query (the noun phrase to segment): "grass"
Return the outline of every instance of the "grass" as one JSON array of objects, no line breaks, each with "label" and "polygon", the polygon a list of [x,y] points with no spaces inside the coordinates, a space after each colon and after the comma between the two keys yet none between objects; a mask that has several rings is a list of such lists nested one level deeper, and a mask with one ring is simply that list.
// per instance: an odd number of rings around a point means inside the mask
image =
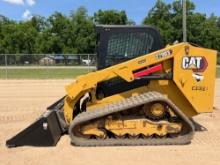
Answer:
[{"label": "grass", "polygon": [[[33,69],[30,68],[26,69],[8,69],[8,79],[58,79],[73,78],[80,75],[88,73],[88,69],[77,69],[69,68],[51,69]],[[0,79],[5,79],[6,77],[6,73],[5,69],[0,69]],[[217,68],[216,77],[219,78],[220,78],[220,68]]]},{"label": "grass", "polygon": [[[63,68],[61,69],[8,69],[7,71],[8,79],[60,79],[69,78],[73,78],[80,75],[88,73],[88,69],[79,69]],[[0,69],[0,79],[5,79],[6,75],[6,70],[4,69]]]}]

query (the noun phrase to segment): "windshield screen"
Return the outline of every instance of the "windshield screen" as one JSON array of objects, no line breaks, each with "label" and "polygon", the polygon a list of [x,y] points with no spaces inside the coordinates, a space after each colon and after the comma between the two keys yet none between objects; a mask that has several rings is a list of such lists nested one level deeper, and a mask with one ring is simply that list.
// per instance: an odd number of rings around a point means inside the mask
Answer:
[{"label": "windshield screen", "polygon": [[154,39],[151,35],[151,34],[143,32],[135,32],[133,33],[120,33],[114,34],[109,37],[107,51],[107,56],[106,63],[108,66],[125,61],[129,59],[132,59],[141,55],[143,55],[151,52],[154,41]]}]

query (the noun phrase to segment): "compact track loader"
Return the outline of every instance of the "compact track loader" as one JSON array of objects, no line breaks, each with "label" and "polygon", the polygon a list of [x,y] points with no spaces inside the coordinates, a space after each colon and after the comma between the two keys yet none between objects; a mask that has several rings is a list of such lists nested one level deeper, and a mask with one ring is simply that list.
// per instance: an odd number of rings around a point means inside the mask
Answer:
[{"label": "compact track loader", "polygon": [[72,83],[66,86],[66,95],[48,108],[44,114],[31,125],[6,142],[7,147],[12,147],[25,145],[38,146],[55,146],[62,135],[68,133],[72,144],[79,146],[140,145],[177,145],[190,143],[193,137],[195,130],[195,125],[192,119],[196,115],[213,111],[213,104],[216,68],[216,63],[217,51],[203,48],[187,43],[180,43],[164,47],[162,40],[157,30],[148,26],[103,26],[96,26],[97,34],[97,71],[80,76],[74,79]]}]

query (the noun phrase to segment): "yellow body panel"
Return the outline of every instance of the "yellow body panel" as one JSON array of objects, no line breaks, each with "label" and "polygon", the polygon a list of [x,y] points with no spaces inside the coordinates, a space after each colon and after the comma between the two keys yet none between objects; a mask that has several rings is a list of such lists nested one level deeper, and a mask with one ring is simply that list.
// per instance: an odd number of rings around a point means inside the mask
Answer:
[{"label": "yellow body panel", "polygon": [[[105,69],[87,74],[79,77],[71,84],[66,87],[67,95],[64,104],[64,116],[67,123],[71,122],[73,118],[73,112],[74,106],[84,94],[88,92],[91,93],[92,98],[88,106],[88,110],[92,110],[96,107],[105,105],[112,102],[148,91],[157,91],[162,93],[175,103],[187,116],[191,117],[204,112],[211,112],[213,104],[214,90],[215,77],[216,59],[217,51],[195,47],[187,43],[182,43],[171,46],[168,46],[163,49],[131,60]],[[112,79],[116,77],[120,77],[128,82],[134,81],[133,72],[161,63],[163,66],[163,73],[173,72],[173,80],[151,80],[149,84],[138,88],[121,93],[99,100],[95,99],[95,94],[97,83]]]},{"label": "yellow body panel", "polygon": [[[186,55],[184,48],[183,50],[182,48],[181,52],[178,56],[174,56],[174,75],[173,79],[177,86],[181,92],[191,104],[197,113],[211,112],[213,108],[215,80],[216,72],[216,56],[217,52],[212,50],[200,48],[198,47],[192,47],[192,45],[189,49],[189,55]],[[198,57],[204,57],[206,60],[207,64],[207,68],[202,72],[198,72],[199,76],[203,79],[201,81],[197,81],[195,75],[197,72],[193,72],[192,69],[183,69],[182,64],[182,60],[185,56]]]}]

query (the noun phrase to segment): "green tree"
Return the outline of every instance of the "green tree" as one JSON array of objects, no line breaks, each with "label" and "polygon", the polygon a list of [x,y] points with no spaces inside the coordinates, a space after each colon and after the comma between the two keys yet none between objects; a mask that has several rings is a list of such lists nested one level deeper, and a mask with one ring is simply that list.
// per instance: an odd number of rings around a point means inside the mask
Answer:
[{"label": "green tree", "polygon": [[218,17],[214,16],[214,14],[212,14],[209,18],[208,17],[204,23],[203,23],[202,27],[202,31],[200,32],[201,34],[201,39],[203,43],[202,44],[204,47],[220,50],[220,44],[219,46],[220,40],[220,28],[218,26]]},{"label": "green tree", "polygon": [[152,25],[156,27],[160,32],[160,33],[162,36],[165,43],[170,43],[175,41],[174,38],[174,28],[172,25],[171,21],[170,21],[172,17],[170,10],[171,10],[171,5],[169,4],[164,3],[162,0],[157,0],[157,1],[154,7],[149,11],[148,15],[144,18],[143,23],[143,24]]},{"label": "green tree", "polygon": [[[159,30],[163,38],[165,44],[170,44],[177,40],[180,42],[182,41],[182,5],[180,0],[175,1],[171,4],[166,4],[161,0],[157,0],[155,6],[149,11],[148,15],[144,18],[143,24],[146,24],[156,26]],[[219,31],[219,18],[212,16],[208,19],[205,14],[200,14],[202,13],[195,12],[195,4],[189,0],[186,1],[187,11],[187,36],[188,42],[190,42],[203,46],[210,48],[219,49],[219,36],[220,32]]]},{"label": "green tree", "polygon": [[125,11],[124,10],[120,11],[114,10],[98,10],[98,12],[94,13],[94,22],[98,24],[102,24],[117,25],[124,25],[130,23],[134,24],[133,23],[133,21],[128,21],[128,19]]},{"label": "green tree", "polygon": [[68,18],[61,13],[57,12],[54,13],[54,14],[50,16],[47,20],[47,23],[44,23],[42,19],[36,23],[36,19],[32,20],[32,22],[37,28],[40,32],[40,33],[37,39],[37,52],[40,53],[62,53],[66,43],[65,32],[69,27],[69,22]]},{"label": "green tree", "polygon": [[[174,40],[182,41],[183,36],[182,33],[182,1],[178,0],[179,1],[174,1],[171,5],[171,12],[170,10],[171,16],[170,23],[172,24],[173,28],[173,32]],[[202,27],[200,26],[196,25],[201,23],[198,21],[202,21],[202,19],[203,19],[201,14],[194,14],[195,6],[191,1],[187,0],[186,2],[186,6],[187,12],[186,10],[187,16],[187,27],[188,29],[187,34],[189,42],[192,36],[193,38],[193,33],[198,30],[197,27]]]},{"label": "green tree", "polygon": [[32,26],[39,32],[41,32],[48,28],[48,23],[45,17],[40,16],[38,15],[34,15],[31,19],[30,21]]},{"label": "green tree", "polygon": [[80,7],[75,11],[71,12],[70,19],[70,25],[72,30],[71,33],[71,37],[69,41],[68,42],[72,45],[72,49],[76,52],[74,53],[89,53],[94,52],[95,44],[95,35],[94,26],[92,18],[88,16],[87,11],[84,7]]}]

